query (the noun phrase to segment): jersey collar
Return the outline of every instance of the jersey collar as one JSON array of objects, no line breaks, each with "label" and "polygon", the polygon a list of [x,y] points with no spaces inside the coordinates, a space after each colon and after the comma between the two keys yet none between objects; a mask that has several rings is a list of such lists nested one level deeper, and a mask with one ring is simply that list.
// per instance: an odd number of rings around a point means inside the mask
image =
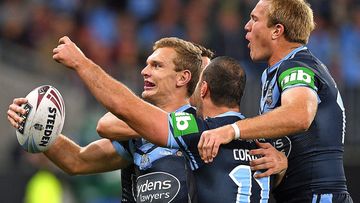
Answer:
[{"label": "jersey collar", "polygon": [[183,112],[188,109],[193,107],[189,104],[186,104],[182,106],[175,111],[176,112]]},{"label": "jersey collar", "polygon": [[270,73],[277,69],[279,66],[283,61],[294,57],[296,53],[297,53],[303,50],[305,50],[308,48],[305,46],[301,46],[297,48],[292,51],[287,55],[275,64],[272,66],[268,68],[268,73]]},{"label": "jersey collar", "polygon": [[244,119],[246,117],[244,116],[239,112],[229,111],[224,113],[223,113],[216,116],[213,118],[221,117],[232,116],[236,116],[240,118],[240,119]]}]

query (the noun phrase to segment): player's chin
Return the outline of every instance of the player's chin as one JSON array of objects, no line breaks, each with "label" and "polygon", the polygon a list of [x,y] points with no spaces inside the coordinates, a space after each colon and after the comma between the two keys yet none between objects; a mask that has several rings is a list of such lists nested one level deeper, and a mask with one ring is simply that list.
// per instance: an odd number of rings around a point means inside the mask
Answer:
[{"label": "player's chin", "polygon": [[143,99],[149,101],[149,100],[151,101],[155,94],[156,93],[152,90],[144,90],[141,95]]}]

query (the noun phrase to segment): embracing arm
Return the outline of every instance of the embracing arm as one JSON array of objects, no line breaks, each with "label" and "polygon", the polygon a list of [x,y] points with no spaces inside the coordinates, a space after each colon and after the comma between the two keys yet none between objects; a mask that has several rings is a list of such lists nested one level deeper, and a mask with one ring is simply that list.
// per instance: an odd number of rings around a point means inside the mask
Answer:
[{"label": "embracing arm", "polygon": [[61,63],[70,69],[74,69],[85,84],[98,101],[107,109],[117,117],[124,121],[146,139],[151,142],[157,145],[163,146],[167,144],[168,134],[168,121],[166,112],[144,101],[131,92],[125,85],[114,79],[96,64],[86,57],[76,45],[67,37],[64,37],[59,40],[59,44],[53,51],[53,59]]},{"label": "embracing arm", "polygon": [[134,138],[140,138],[140,137],[136,131],[129,127],[126,123],[115,116],[110,112],[108,112],[98,121],[96,130],[101,137],[106,138],[112,140],[125,141]]},{"label": "embracing arm", "polygon": [[[317,110],[318,102],[316,93],[308,87],[295,87],[285,91],[282,95],[281,106],[265,114],[252,118],[241,120],[236,123],[240,130],[240,139],[278,138],[305,131],[309,128],[315,117]],[[202,135],[198,146],[201,157],[205,160],[212,160],[212,158],[216,156],[220,145],[230,143],[234,138],[235,132],[232,126],[228,125],[209,131],[205,131]]]},{"label": "embracing arm", "polygon": [[241,139],[275,138],[283,137],[308,130],[315,117],[317,111],[318,101],[316,93],[308,87],[296,87],[283,92],[281,99],[281,106],[268,113],[252,118],[237,122],[241,132]]},{"label": "embracing arm", "polygon": [[110,140],[106,139],[102,139],[95,141],[84,147],[81,147],[65,136],[60,134],[59,136],[51,147],[46,151],[44,153],[51,161],[64,171],[70,175],[89,174],[111,171],[124,168],[130,163],[119,155],[118,155]]}]

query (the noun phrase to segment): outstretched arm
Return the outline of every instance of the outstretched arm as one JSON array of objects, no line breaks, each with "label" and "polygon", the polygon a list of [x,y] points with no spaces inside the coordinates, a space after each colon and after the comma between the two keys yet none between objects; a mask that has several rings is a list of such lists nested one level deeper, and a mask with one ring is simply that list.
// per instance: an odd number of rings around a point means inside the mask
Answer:
[{"label": "outstretched arm", "polygon": [[[129,164],[129,162],[118,155],[110,140],[106,139],[102,139],[91,143],[85,147],[81,147],[71,140],[63,135],[59,135],[53,144],[44,154],[59,167],[67,173],[71,175],[84,174],[96,173],[115,170],[118,169],[123,168]],[[16,128],[19,127],[18,123],[22,122],[23,118],[20,115],[25,113],[25,110],[20,106],[28,101],[26,98],[16,98],[9,107],[8,113],[8,119],[12,126]]]},{"label": "outstretched arm", "polygon": [[134,94],[124,85],[114,79],[96,64],[86,57],[76,45],[67,37],[64,37],[59,40],[59,44],[53,51],[53,59],[61,63],[67,67],[75,70],[84,83],[99,102],[113,114],[124,121],[146,139],[151,142],[158,145],[163,146],[167,144],[168,132],[168,126],[167,113],[164,111],[142,100]]},{"label": "outstretched arm", "polygon": [[112,140],[123,141],[128,140],[134,138],[140,138],[139,134],[131,128],[123,121],[118,118],[110,112],[107,112],[98,122],[96,130],[101,137],[106,138]]}]

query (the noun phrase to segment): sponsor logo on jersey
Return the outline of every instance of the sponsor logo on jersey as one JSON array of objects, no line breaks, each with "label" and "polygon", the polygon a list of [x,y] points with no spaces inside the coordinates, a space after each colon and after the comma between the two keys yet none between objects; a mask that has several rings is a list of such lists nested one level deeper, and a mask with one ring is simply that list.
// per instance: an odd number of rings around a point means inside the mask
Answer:
[{"label": "sponsor logo on jersey", "polygon": [[286,136],[281,138],[275,139],[273,140],[272,143],[275,148],[279,151],[283,152],[288,158],[290,154],[292,149],[292,145],[291,141],[289,137]]},{"label": "sponsor logo on jersey", "polygon": [[175,137],[177,137],[190,134],[199,132],[196,120],[193,114],[191,114],[184,112],[174,112],[176,113],[171,113],[173,127],[174,129],[174,133]]},{"label": "sponsor logo on jersey", "polygon": [[137,202],[146,203],[156,203],[171,202],[177,196],[180,189],[180,181],[174,176],[168,173],[164,172],[152,172],[154,173],[149,173],[138,177],[137,182],[137,197],[136,195]]},{"label": "sponsor logo on jersey", "polygon": [[302,85],[310,87],[315,90],[316,90],[316,88],[314,82],[314,77],[315,75],[313,71],[308,68],[302,67],[295,67],[285,71],[280,75],[279,80],[280,84],[280,88],[283,90],[291,86],[298,85]]}]

